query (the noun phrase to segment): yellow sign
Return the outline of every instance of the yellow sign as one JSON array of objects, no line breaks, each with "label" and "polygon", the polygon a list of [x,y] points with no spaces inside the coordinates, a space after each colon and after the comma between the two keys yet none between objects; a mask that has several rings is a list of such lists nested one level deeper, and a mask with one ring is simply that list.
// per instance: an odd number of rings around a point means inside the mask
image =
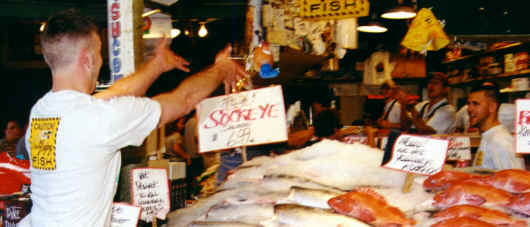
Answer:
[{"label": "yellow sign", "polygon": [[401,43],[404,46],[412,50],[422,52],[439,50],[449,44],[450,41],[449,38],[444,31],[441,23],[437,19],[431,10],[426,8],[422,8],[418,13],[415,19],[413,19],[408,31],[404,37]]},{"label": "yellow sign", "polygon": [[30,145],[30,150],[32,165],[32,167],[36,169],[47,170],[56,170],[56,136],[59,123],[59,118],[38,118],[36,119],[32,119],[30,135],[29,141]]},{"label": "yellow sign", "polygon": [[331,19],[354,18],[361,17],[369,15],[369,0],[300,0],[300,16],[306,19],[312,19],[316,20],[325,19]]}]

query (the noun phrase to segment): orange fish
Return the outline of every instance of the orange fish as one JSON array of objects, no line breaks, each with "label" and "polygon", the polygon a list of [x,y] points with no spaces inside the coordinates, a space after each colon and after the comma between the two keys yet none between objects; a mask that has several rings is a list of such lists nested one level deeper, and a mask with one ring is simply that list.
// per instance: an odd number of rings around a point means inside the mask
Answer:
[{"label": "orange fish", "polygon": [[443,220],[460,217],[468,217],[476,219],[487,222],[492,224],[505,226],[508,227],[527,227],[526,221],[522,220],[517,220],[513,219],[507,214],[503,212],[472,205],[458,205],[446,209],[435,214],[434,217],[438,220]]},{"label": "orange fish", "polygon": [[468,179],[475,178],[480,178],[483,176],[457,171],[441,171],[438,173],[430,176],[424,181],[423,185],[424,189],[431,191],[436,191],[445,189],[449,187],[452,183]]},{"label": "orange fish", "polygon": [[497,172],[493,175],[484,179],[484,182],[491,185],[496,188],[505,190],[506,191],[514,193],[521,193],[530,192],[530,171],[515,169],[509,169],[507,170],[503,170]]},{"label": "orange fish", "polygon": [[488,205],[505,206],[509,204],[512,194],[503,190],[495,188],[489,185],[466,181],[453,184],[447,189],[435,195],[433,205],[438,208],[442,208],[442,209],[456,205],[468,204],[471,205],[480,205],[484,204]]},{"label": "orange fish", "polygon": [[518,213],[522,213],[522,214],[530,216],[530,193],[525,193],[523,194],[517,195],[513,197],[509,205],[508,204],[508,208]]},{"label": "orange fish", "polygon": [[435,224],[431,225],[431,227],[496,227],[496,225],[476,219],[468,217],[460,217],[456,218],[453,218],[441,221]]},{"label": "orange fish", "polygon": [[380,227],[405,227],[412,226],[416,223],[413,219],[409,219],[401,210],[388,204],[383,197],[372,190],[368,189],[358,189],[342,195],[332,198],[328,202],[329,206],[334,210],[339,213],[356,218],[364,222]]}]

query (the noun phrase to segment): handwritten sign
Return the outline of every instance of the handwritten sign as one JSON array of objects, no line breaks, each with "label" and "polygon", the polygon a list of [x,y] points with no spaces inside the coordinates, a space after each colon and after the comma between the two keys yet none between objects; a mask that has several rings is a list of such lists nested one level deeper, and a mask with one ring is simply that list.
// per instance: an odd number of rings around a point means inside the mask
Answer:
[{"label": "handwritten sign", "polygon": [[448,140],[435,139],[426,137],[407,135],[402,135],[399,136],[394,144],[392,151],[392,156],[389,162],[384,165],[385,167],[419,174],[424,175],[433,175],[441,170],[445,162],[448,146]]},{"label": "handwritten sign", "polygon": [[350,18],[368,16],[369,12],[370,4],[368,0],[302,0],[304,1],[299,1],[301,5],[300,10],[300,16],[305,19],[314,19],[316,20]]},{"label": "handwritten sign", "polygon": [[131,180],[132,198],[133,204],[142,208],[141,217],[142,221],[151,222],[155,216],[160,219],[165,219],[170,209],[169,189],[167,173],[165,169],[151,168],[136,168],[131,170]]},{"label": "handwritten sign", "polygon": [[516,103],[516,113],[515,126],[516,134],[515,138],[516,144],[516,153],[530,153],[530,99],[517,99],[515,103]]},{"label": "handwritten sign", "polygon": [[136,227],[137,225],[140,214],[141,208],[136,206],[134,206],[124,203],[113,203],[111,221],[111,227]]},{"label": "handwritten sign", "polygon": [[286,117],[281,86],[270,87],[248,91],[206,99],[197,105],[199,148],[200,152],[219,150],[244,146],[279,142],[287,140],[287,126]]},{"label": "handwritten sign", "polygon": [[447,138],[449,142],[448,149],[448,153],[447,160],[452,160],[450,161],[456,160],[458,161],[471,160],[471,149],[470,138],[466,136],[456,136],[454,137],[449,137]]}]

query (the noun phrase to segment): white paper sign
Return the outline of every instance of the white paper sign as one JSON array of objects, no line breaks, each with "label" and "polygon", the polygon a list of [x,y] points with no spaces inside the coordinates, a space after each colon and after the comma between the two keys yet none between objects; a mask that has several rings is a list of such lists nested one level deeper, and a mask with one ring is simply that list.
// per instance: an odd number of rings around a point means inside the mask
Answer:
[{"label": "white paper sign", "polygon": [[206,99],[197,105],[199,144],[199,148],[200,152],[219,150],[244,146],[281,142],[287,140],[287,128],[286,117],[281,86],[274,86]]},{"label": "white paper sign", "polygon": [[445,162],[448,146],[448,140],[436,139],[426,137],[407,135],[400,135],[397,139],[393,147],[391,160],[384,167],[425,175],[431,175],[440,172]]},{"label": "white paper sign", "polygon": [[471,155],[470,142],[470,138],[466,136],[457,136],[455,137],[449,137],[447,138],[449,142],[447,160],[451,160],[451,161],[455,160],[459,161],[470,160],[472,159]]},{"label": "white paper sign", "polygon": [[142,208],[141,217],[142,221],[151,222],[155,216],[160,219],[165,219],[170,209],[170,201],[168,179],[166,169],[154,168],[136,168],[131,170],[131,180],[132,198],[133,204]]},{"label": "white paper sign", "polygon": [[111,227],[136,227],[137,225],[140,214],[141,208],[136,206],[131,205],[124,203],[113,203],[111,221]]},{"label": "white paper sign", "polygon": [[119,79],[130,74],[135,71],[134,50],[133,10],[133,1],[127,0],[107,0],[108,16],[108,29],[109,27],[108,38],[109,64],[111,75],[111,84],[115,82]]},{"label": "white paper sign", "polygon": [[516,147],[516,153],[530,153],[530,99],[517,99],[515,103],[516,103],[516,112],[515,125],[516,129],[515,133]]}]

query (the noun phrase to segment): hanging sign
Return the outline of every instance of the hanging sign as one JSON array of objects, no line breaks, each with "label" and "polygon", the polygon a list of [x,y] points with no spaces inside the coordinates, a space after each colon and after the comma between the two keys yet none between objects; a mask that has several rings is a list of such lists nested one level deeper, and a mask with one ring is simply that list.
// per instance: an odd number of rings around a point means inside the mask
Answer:
[{"label": "hanging sign", "polygon": [[324,20],[334,19],[351,18],[363,17],[369,15],[370,4],[368,0],[300,0],[300,16],[305,19]]},{"label": "hanging sign", "polygon": [[471,160],[471,151],[470,138],[466,136],[452,136],[452,137],[445,138],[449,141],[448,150],[447,160],[454,161],[460,161]]},{"label": "hanging sign", "polygon": [[437,139],[419,136],[407,135],[403,134],[399,136],[394,144],[390,161],[385,164],[384,167],[390,168],[423,175],[431,175],[440,172],[445,162],[448,146],[448,140]]},{"label": "hanging sign", "polygon": [[263,88],[206,99],[197,105],[198,130],[199,138],[199,152],[213,151],[250,145],[255,145],[287,141],[287,126],[286,117],[281,86],[270,86],[272,87]]},{"label": "hanging sign", "polygon": [[127,0],[107,0],[108,16],[108,29],[109,27],[108,38],[109,64],[111,75],[111,79],[110,84],[112,84],[119,79],[132,73],[135,71],[134,50],[134,40],[133,17],[133,1]]},{"label": "hanging sign", "polygon": [[165,219],[167,214],[170,210],[170,203],[168,179],[166,169],[152,168],[136,168],[131,170],[131,187],[132,193],[131,195],[133,204],[142,208],[141,217],[142,221],[151,222],[155,216],[160,219]]},{"label": "hanging sign", "polygon": [[124,203],[113,203],[111,221],[111,227],[136,227],[137,225],[140,214],[141,208],[139,207]]},{"label": "hanging sign", "polygon": [[515,132],[516,149],[516,153],[530,153],[530,99],[516,99],[516,117],[515,121],[516,121],[515,127],[516,133]]}]

